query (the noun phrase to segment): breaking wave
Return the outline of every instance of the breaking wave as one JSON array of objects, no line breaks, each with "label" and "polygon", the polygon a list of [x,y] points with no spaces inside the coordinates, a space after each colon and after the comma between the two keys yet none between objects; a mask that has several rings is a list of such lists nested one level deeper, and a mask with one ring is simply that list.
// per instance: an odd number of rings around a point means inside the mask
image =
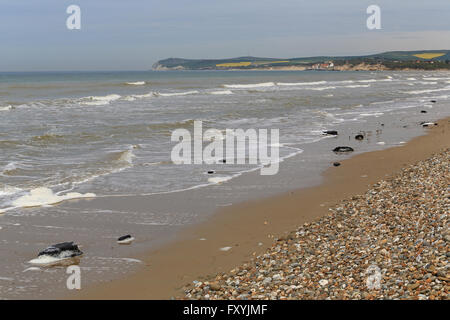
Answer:
[{"label": "breaking wave", "polygon": [[280,86],[304,86],[315,85],[324,84],[328,82],[326,81],[316,81],[314,82],[304,82],[290,83],[278,82],[277,85]]},{"label": "breaking wave", "polygon": [[226,88],[243,89],[253,88],[257,88],[272,87],[276,85],[274,82],[266,82],[266,83],[248,84],[240,84],[222,85]]},{"label": "breaking wave", "polygon": [[101,96],[94,96],[86,97],[81,99],[81,104],[86,105],[105,105],[109,104],[113,101],[117,100],[121,98],[121,96],[117,94],[109,94],[111,95]]},{"label": "breaking wave", "polygon": [[156,93],[157,96],[167,97],[176,96],[183,96],[188,95],[197,94],[200,92],[196,90],[192,90],[194,91],[181,92],[171,93]]},{"label": "breaking wave", "polygon": [[126,82],[127,85],[134,85],[139,86],[144,85],[147,83],[144,81],[139,81],[135,82]]},{"label": "breaking wave", "polygon": [[408,91],[405,93],[414,94],[419,94],[430,93],[444,91],[448,91],[450,90],[450,86],[447,87],[438,89],[435,89],[422,90],[412,91]]},{"label": "breaking wave", "polygon": [[209,92],[209,94],[216,95],[229,95],[233,94],[233,92],[229,90],[222,90],[220,91],[215,91]]}]

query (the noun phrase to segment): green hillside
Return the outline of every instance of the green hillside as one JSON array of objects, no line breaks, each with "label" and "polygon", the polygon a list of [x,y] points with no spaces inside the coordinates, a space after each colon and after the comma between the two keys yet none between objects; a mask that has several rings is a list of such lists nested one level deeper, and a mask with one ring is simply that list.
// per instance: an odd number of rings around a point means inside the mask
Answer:
[{"label": "green hillside", "polygon": [[341,65],[345,63],[356,64],[360,63],[373,64],[382,64],[390,68],[400,67],[401,68],[445,68],[449,65],[450,59],[450,50],[420,50],[418,51],[395,51],[363,56],[326,56],[295,58],[272,58],[250,57],[252,56],[224,59],[192,59],[172,58],[161,60],[153,65],[153,69],[158,70],[174,69],[195,70],[216,70],[239,69],[261,69],[277,67],[302,66],[308,67],[314,64],[332,61],[337,65]]}]

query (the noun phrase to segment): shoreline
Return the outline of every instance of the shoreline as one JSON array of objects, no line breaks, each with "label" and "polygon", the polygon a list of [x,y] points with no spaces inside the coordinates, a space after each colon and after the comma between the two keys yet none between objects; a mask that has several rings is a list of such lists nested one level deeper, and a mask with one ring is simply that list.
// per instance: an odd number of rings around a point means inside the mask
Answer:
[{"label": "shoreline", "polygon": [[[193,281],[211,277],[220,272],[226,272],[268,249],[274,242],[276,238],[284,235],[306,222],[310,222],[327,214],[330,207],[353,195],[363,193],[373,184],[408,165],[427,158],[442,148],[449,146],[449,118],[438,121],[439,126],[429,129],[427,134],[415,138],[404,145],[383,150],[363,153],[342,161],[340,167],[330,168],[323,174],[324,182],[318,186],[294,191],[279,195],[222,208],[206,221],[198,225],[190,226],[183,230],[175,242],[148,253],[142,258],[145,266],[125,278],[87,288],[68,297],[78,299],[166,299],[183,296],[182,288]],[[229,247],[225,252],[219,249]]]}]

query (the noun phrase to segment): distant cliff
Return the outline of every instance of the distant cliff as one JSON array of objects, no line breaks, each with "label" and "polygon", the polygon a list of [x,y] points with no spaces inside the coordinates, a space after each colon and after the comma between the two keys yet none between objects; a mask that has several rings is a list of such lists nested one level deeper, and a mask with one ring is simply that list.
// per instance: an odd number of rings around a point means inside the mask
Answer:
[{"label": "distant cliff", "polygon": [[283,59],[279,58],[265,58],[248,56],[228,59],[193,59],[171,58],[158,61],[152,67],[153,70],[333,70],[337,71],[358,70],[425,70],[450,69],[450,50],[426,50],[424,51],[396,51],[364,56],[325,56],[298,58]]}]

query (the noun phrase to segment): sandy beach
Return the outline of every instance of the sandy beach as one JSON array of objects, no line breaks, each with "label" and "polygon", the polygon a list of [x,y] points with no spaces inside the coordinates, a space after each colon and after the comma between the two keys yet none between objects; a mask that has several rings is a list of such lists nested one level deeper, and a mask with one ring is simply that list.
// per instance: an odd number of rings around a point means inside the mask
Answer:
[{"label": "sandy beach", "polygon": [[[290,192],[281,195],[222,208],[211,218],[199,225],[187,228],[173,243],[148,253],[142,258],[145,265],[135,273],[125,278],[85,289],[69,298],[82,299],[156,299],[183,298],[249,298],[249,292],[270,276],[279,293],[270,286],[261,292],[256,291],[250,297],[265,298],[281,298],[280,291],[284,292],[284,298],[297,291],[291,298],[303,299],[312,298],[326,298],[326,291],[304,291],[293,289],[287,294],[279,282],[289,277],[289,272],[283,271],[282,275],[274,276],[278,268],[267,268],[267,278],[262,272],[253,283],[245,283],[245,275],[251,272],[256,276],[255,266],[271,254],[282,252],[292,257],[292,252],[285,248],[296,248],[304,235],[303,230],[314,229],[318,238],[323,226],[324,234],[341,226],[354,223],[341,214],[339,220],[329,216],[330,212],[340,212],[337,208],[345,200],[345,210],[353,210],[350,205],[362,200],[370,188],[383,188],[385,181],[392,181],[407,170],[420,170],[421,166],[429,167],[430,173],[418,177],[440,183],[441,188],[448,184],[448,155],[450,122],[448,118],[438,121],[438,126],[427,128],[428,134],[415,138],[404,145],[383,150],[360,154],[341,162],[341,166],[329,168],[324,174],[323,184],[314,187]],[[425,198],[427,205],[439,205],[435,214],[443,213],[447,190],[436,187]],[[446,271],[439,264],[426,280],[441,277],[439,290],[433,298],[446,298],[448,287],[440,284],[448,280]],[[371,241],[381,241],[376,247],[382,254],[393,246],[379,237]],[[366,298],[377,297],[359,292],[352,295],[333,295],[332,298]],[[433,243],[441,256],[435,258],[442,262],[442,249],[448,250],[448,243],[443,246],[442,240],[435,239],[442,242]],[[402,284],[411,290],[422,289],[421,282],[417,284],[408,280]],[[328,280],[322,287],[331,286],[333,282],[321,277],[319,273],[309,275],[316,280]],[[365,278],[358,273],[354,278],[359,288],[363,286]],[[312,252],[310,258],[322,262],[323,256]],[[427,160],[434,155],[440,162],[440,167]],[[414,198],[402,198],[406,206],[411,206]],[[367,252],[367,262],[378,261],[374,255],[372,259]],[[427,290],[419,293],[430,296],[434,291]],[[444,198],[434,201],[435,192]],[[411,209],[411,219],[416,219],[416,213]],[[211,284],[218,292],[208,293],[211,288]],[[429,222],[429,217],[422,217],[425,224]],[[240,287],[236,280],[242,281],[246,284]],[[298,267],[294,266],[292,272],[298,272]],[[429,257],[424,252],[424,262]],[[322,286],[311,279],[315,286]],[[413,241],[409,238],[397,241]],[[388,295],[377,296],[387,299]],[[290,286],[289,280],[283,286]],[[195,283],[196,289],[190,287]],[[419,165],[418,161],[426,161]],[[360,230],[363,238],[365,233]],[[403,175],[403,182],[407,183]],[[405,219],[405,215],[398,218]]]}]

